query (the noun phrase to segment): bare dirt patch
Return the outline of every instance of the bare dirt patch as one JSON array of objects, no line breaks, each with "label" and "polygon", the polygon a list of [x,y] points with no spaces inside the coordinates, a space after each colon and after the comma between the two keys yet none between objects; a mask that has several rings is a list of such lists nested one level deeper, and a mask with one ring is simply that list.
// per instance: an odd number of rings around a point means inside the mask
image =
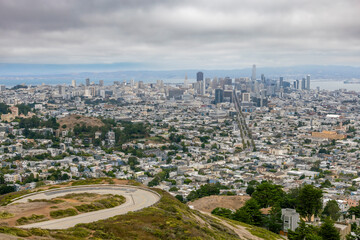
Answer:
[{"label": "bare dirt patch", "polygon": [[248,196],[230,196],[212,195],[214,196],[203,197],[187,204],[192,206],[199,211],[211,213],[212,210],[218,207],[226,208],[230,209],[235,210],[244,206],[245,202],[251,198]]},{"label": "bare dirt patch", "polygon": [[60,125],[61,128],[64,125],[66,125],[66,129],[73,129],[77,124],[81,126],[82,125],[90,126],[94,127],[95,126],[99,127],[104,126],[104,124],[100,119],[93,117],[87,117],[79,115],[69,115],[65,117],[60,119],[57,121]]}]

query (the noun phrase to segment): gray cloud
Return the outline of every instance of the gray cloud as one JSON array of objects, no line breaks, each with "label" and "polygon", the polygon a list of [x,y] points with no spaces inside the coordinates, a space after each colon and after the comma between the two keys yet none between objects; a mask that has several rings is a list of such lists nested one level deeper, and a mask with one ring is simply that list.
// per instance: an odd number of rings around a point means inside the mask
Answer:
[{"label": "gray cloud", "polygon": [[360,23],[358,14],[360,7],[360,2],[356,0],[331,1],[327,0],[303,0],[299,1],[277,0],[273,1],[263,0],[216,0],[212,1],[204,0],[165,1],[157,0],[58,0],[54,1],[44,0],[0,0],[0,62],[36,63],[63,63],[138,62],[151,63],[160,68],[233,68],[244,67],[254,63],[265,66],[293,65],[298,64],[327,64],[360,65]]}]

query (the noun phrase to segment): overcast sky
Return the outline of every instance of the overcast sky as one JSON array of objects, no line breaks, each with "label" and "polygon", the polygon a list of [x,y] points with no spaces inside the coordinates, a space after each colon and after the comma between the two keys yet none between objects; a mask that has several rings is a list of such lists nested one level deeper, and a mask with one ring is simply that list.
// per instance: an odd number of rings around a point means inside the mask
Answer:
[{"label": "overcast sky", "polygon": [[229,0],[171,0],[167,1],[155,0],[0,0],[0,63],[98,63],[135,62],[158,69],[182,69],[186,68],[225,69],[248,67],[254,63],[260,66],[280,66],[318,64],[330,64],[360,66],[360,0],[354,0]]}]

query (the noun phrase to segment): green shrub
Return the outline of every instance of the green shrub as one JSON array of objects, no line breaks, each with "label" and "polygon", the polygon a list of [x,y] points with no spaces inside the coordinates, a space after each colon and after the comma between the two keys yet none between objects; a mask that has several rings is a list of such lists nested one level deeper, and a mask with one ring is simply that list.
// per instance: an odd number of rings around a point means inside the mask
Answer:
[{"label": "green shrub", "polygon": [[45,202],[53,204],[58,204],[66,201],[59,199],[49,199],[51,200],[45,199],[28,199],[28,202]]},{"label": "green shrub", "polygon": [[0,212],[0,219],[5,219],[10,218],[14,216],[15,215],[6,211],[2,211],[4,212]]},{"label": "green shrub", "polygon": [[83,205],[75,206],[75,208],[80,212],[88,212],[100,210],[105,208],[101,205],[91,204],[81,204]]},{"label": "green shrub", "polygon": [[68,208],[68,209],[52,211],[50,212],[50,216],[53,218],[62,218],[70,216],[74,216],[78,214],[78,212],[73,208]]},{"label": "green shrub", "polygon": [[29,230],[31,234],[35,235],[36,236],[47,236],[49,235],[49,231],[44,229],[37,228],[33,228]]},{"label": "green shrub", "polygon": [[16,220],[17,224],[19,225],[23,225],[25,224],[37,222],[46,220],[45,216],[43,215],[39,215],[33,214],[29,217],[22,217]]},{"label": "green shrub", "polygon": [[9,234],[21,237],[27,237],[31,236],[31,233],[26,230],[17,228],[2,226],[0,226],[0,233]]}]

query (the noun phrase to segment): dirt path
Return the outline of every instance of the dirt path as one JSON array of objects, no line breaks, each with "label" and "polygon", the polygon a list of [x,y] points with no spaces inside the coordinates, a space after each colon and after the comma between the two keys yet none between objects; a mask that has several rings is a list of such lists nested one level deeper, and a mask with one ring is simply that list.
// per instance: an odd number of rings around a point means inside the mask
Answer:
[{"label": "dirt path", "polygon": [[263,240],[263,239],[253,235],[246,229],[246,227],[240,225],[230,224],[226,221],[211,214],[211,213],[200,211],[201,213],[212,217],[213,218],[214,218],[221,222],[220,223],[234,231],[239,237],[241,239],[256,240]]}]

